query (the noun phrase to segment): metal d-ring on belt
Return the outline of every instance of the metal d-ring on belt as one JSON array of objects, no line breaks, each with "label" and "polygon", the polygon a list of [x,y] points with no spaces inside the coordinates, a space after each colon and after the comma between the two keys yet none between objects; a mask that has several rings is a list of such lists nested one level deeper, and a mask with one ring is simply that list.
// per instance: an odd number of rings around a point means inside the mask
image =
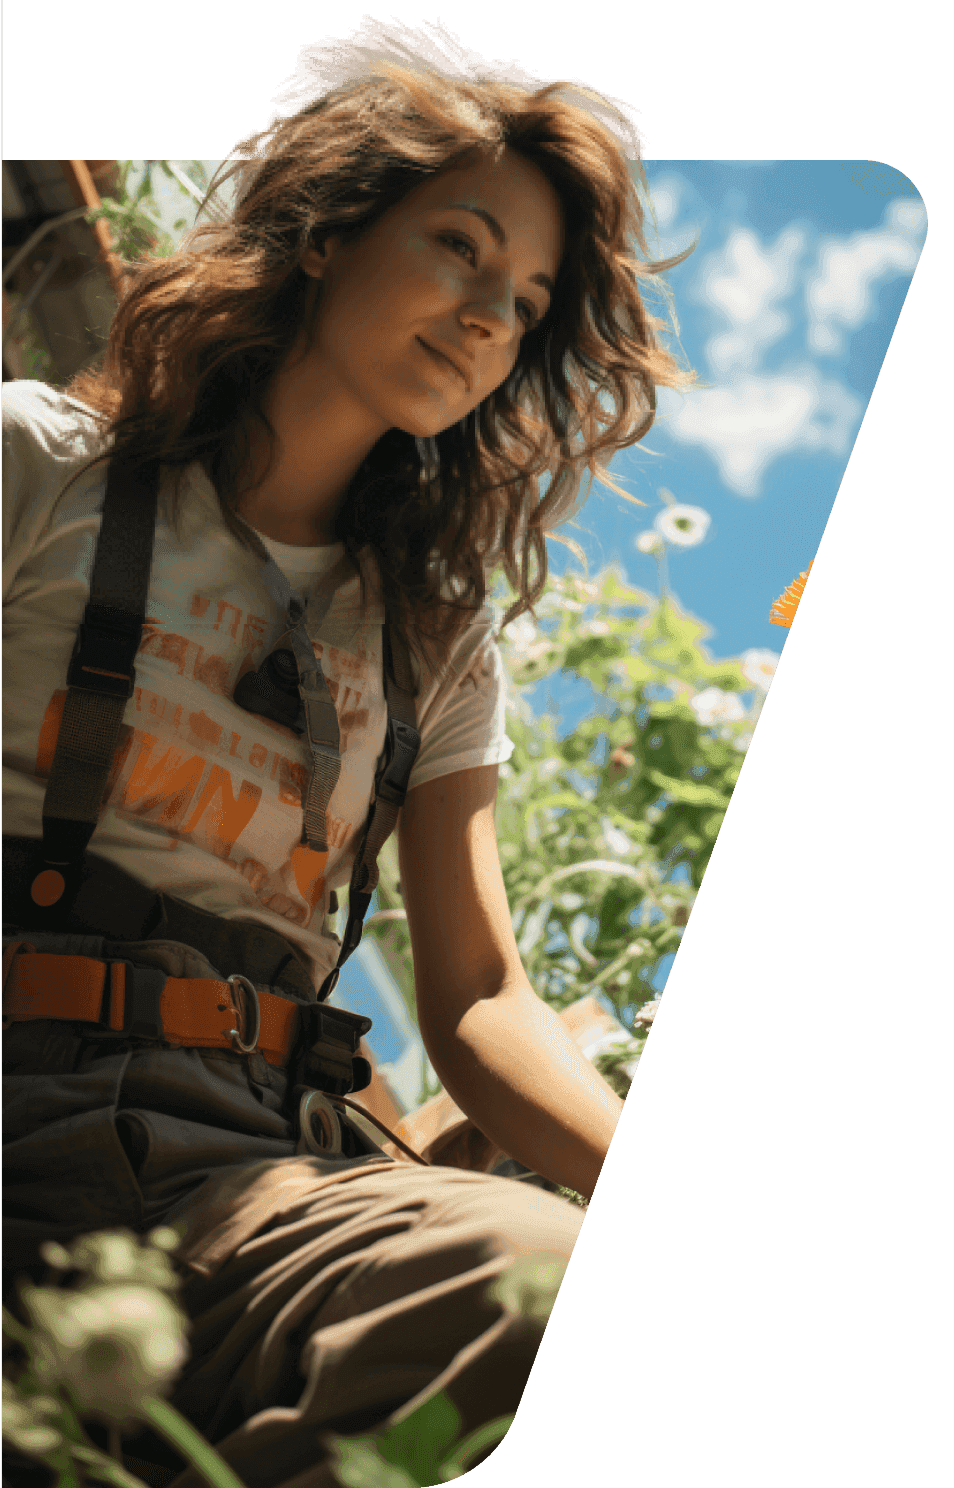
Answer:
[{"label": "metal d-ring on belt", "polygon": [[235,989],[237,985],[241,986],[248,996],[254,1013],[251,1035],[250,1039],[243,1039],[242,1032],[239,1028],[226,1030],[233,1048],[239,1053],[248,1054],[253,1053],[257,1049],[261,1032],[261,1006],[257,990],[249,979],[238,973],[233,973],[226,978],[227,983]]}]

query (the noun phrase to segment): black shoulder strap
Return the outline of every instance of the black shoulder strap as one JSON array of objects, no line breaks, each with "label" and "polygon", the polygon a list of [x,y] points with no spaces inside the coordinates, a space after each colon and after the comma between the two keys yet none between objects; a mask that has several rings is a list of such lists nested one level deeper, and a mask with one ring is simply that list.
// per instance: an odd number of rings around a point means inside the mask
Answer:
[{"label": "black shoulder strap", "polygon": [[384,843],[393,830],[406,796],[409,780],[420,745],[415,706],[415,683],[405,633],[392,614],[387,612],[383,629],[383,668],[387,718],[385,746],[378,763],[369,813],[354,861],[349,888],[348,917],[337,962],[318,991],[318,1001],[323,1002],[331,995],[337,983],[341,968],[360,942],[364,919],[379,878],[377,860]]},{"label": "black shoulder strap", "polygon": [[[68,690],[44,801],[42,845],[30,878],[22,920],[25,927],[55,930],[69,914],[79,888],[85,851],[96,827],[117,745],[124,711],[135,684],[134,660],[142,638],[154,540],[159,480],[159,464],[134,466],[109,462],[100,533],[95,556],[90,591],[67,676]],[[404,630],[387,614],[383,631],[383,666],[387,719],[385,746],[378,763],[371,804],[351,875],[348,919],[338,961],[319,991],[319,1002],[326,999],[334,988],[342,965],[360,942],[363,921],[378,881],[377,857],[396,823],[420,743],[414,702],[415,684]]]},{"label": "black shoulder strap", "polygon": [[78,889],[83,856],[96,825],[118,741],[123,714],[135,684],[134,659],[142,638],[156,521],[159,470],[158,463],[134,466],[111,460],[108,467],[101,524],[88,598],[67,675],[68,689],[44,801],[42,848],[29,887],[31,923],[36,929],[59,922],[70,910]]}]

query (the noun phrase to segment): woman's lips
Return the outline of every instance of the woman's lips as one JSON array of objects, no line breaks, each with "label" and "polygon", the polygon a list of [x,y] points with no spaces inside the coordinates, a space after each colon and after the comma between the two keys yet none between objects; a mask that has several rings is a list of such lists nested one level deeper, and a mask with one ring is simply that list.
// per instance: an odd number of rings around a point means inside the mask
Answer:
[{"label": "woman's lips", "polygon": [[450,375],[465,388],[469,390],[468,380],[460,368],[445,354],[430,345],[421,338],[417,337],[419,343],[429,355],[433,362],[446,374]]}]

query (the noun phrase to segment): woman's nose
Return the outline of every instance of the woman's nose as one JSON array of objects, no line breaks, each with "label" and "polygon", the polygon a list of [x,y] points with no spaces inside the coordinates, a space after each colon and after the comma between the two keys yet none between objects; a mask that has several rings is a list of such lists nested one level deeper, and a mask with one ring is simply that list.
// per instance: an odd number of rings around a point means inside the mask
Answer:
[{"label": "woman's nose", "polygon": [[487,335],[502,341],[509,341],[514,334],[516,323],[516,306],[512,285],[499,283],[487,287],[486,291],[468,301],[461,314],[462,324],[480,329]]}]

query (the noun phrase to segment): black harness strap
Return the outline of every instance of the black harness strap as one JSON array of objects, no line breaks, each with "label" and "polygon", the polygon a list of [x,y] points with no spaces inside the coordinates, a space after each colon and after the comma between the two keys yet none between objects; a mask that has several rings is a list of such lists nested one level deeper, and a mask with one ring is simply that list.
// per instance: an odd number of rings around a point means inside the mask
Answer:
[{"label": "black harness strap", "polygon": [[369,812],[354,861],[349,888],[348,916],[337,961],[318,991],[318,1002],[324,1002],[334,990],[343,965],[360,943],[364,920],[379,877],[377,859],[384,843],[394,828],[406,795],[410,776],[420,745],[414,698],[415,686],[410,657],[403,630],[386,614],[382,640],[385,697],[387,706],[387,730],[384,750],[378,764]]},{"label": "black harness strap", "polygon": [[135,682],[134,659],[142,638],[156,520],[159,468],[156,463],[132,467],[113,460],[108,467],[100,533],[91,577],[90,592],[67,674],[68,690],[44,801],[42,843],[29,886],[31,922],[35,928],[52,928],[71,910],[79,885],[82,860],[99,816],[127,701],[133,694]]},{"label": "black harness strap", "polygon": [[[135,686],[134,658],[141,643],[154,541],[159,479],[159,465],[136,466],[109,462],[101,526],[87,603],[68,672],[68,691],[44,801],[42,838],[15,916],[22,928],[56,931],[69,916],[81,884],[85,851],[96,827],[118,742],[123,713]],[[414,702],[415,684],[404,631],[386,614],[382,638],[387,727],[385,746],[377,766],[370,809],[355,858],[350,882],[348,919],[338,959],[317,995],[321,1003],[333,992],[342,966],[360,942],[363,922],[378,879],[377,857],[396,823],[420,743]],[[303,810],[322,820],[333,783],[312,781]],[[306,668],[303,706],[313,709],[315,701]]]}]

